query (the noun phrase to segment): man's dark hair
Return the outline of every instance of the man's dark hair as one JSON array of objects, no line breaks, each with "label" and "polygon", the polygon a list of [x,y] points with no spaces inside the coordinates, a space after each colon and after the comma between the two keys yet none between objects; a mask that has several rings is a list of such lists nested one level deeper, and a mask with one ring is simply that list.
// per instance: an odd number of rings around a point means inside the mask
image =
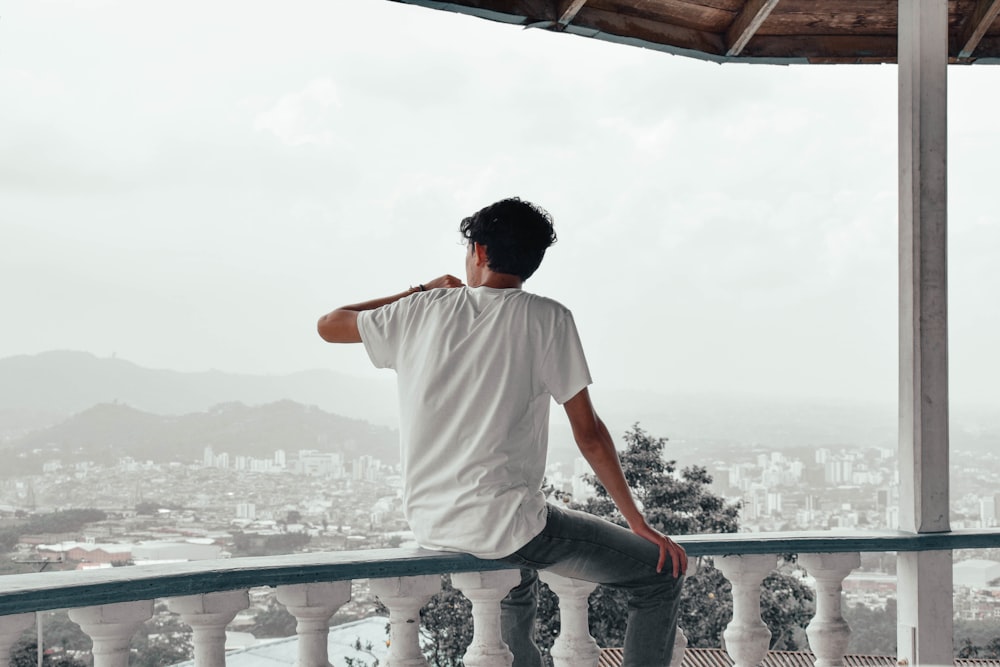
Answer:
[{"label": "man's dark hair", "polygon": [[527,280],[539,266],[548,247],[557,241],[550,214],[535,204],[514,197],[499,201],[484,208],[462,221],[460,231],[469,243],[474,242],[486,247],[488,266],[494,272],[517,275],[523,280]]}]

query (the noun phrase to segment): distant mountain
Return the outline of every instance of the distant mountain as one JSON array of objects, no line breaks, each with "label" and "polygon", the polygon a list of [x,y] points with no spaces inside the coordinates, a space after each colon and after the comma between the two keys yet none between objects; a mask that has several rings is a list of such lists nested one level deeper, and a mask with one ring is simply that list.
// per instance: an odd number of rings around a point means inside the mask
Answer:
[{"label": "distant mountain", "polygon": [[119,402],[147,412],[176,415],[206,410],[219,403],[240,402],[250,405],[261,404],[287,399],[307,405],[315,405],[329,412],[360,418],[384,425],[396,426],[398,413],[393,378],[388,375],[382,382],[356,378],[326,370],[316,370],[275,376],[232,374],[215,371],[192,373],[148,369],[118,358],[100,358],[85,352],[55,351],[32,355],[22,355],[0,359],[0,433],[9,432],[3,429],[5,422],[20,423],[27,419],[25,415],[35,414],[35,426],[41,414],[68,416],[98,404]]},{"label": "distant mountain", "polygon": [[123,404],[98,404],[55,425],[11,440],[0,447],[0,452],[6,463],[0,470],[0,474],[11,475],[40,471],[43,461],[58,459],[65,465],[85,461],[108,464],[124,457],[161,463],[201,461],[205,447],[211,446],[216,454],[229,453],[231,462],[236,454],[270,459],[276,450],[283,449],[290,456],[303,449],[343,453],[347,459],[367,454],[392,464],[398,461],[398,435],[389,428],[339,416],[289,401],[251,407],[238,403],[223,404],[206,411],[176,416],[155,415]]}]

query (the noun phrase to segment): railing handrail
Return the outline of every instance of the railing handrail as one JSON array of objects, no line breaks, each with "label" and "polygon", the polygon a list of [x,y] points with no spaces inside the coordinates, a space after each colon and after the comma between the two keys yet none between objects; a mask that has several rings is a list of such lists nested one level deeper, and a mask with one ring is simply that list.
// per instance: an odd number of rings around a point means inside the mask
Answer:
[{"label": "railing handrail", "polygon": [[[512,565],[500,561],[479,559],[467,554],[404,548],[329,552],[314,552],[279,556],[255,557],[71,571],[0,576],[0,615],[191,595],[264,586],[273,586],[348,580],[510,569]],[[753,554],[919,551],[1000,547],[1000,529],[990,530],[967,530],[930,534],[915,534],[898,531],[822,531],[783,533],[701,534],[675,537],[691,556],[715,556]]]}]

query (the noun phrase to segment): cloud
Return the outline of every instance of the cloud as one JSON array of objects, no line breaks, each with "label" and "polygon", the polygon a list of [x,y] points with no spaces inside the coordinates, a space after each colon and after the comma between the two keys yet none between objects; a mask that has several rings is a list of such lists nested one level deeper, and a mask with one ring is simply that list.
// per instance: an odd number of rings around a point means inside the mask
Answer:
[{"label": "cloud", "polygon": [[309,144],[327,145],[332,143],[334,135],[328,125],[330,110],[341,106],[337,89],[333,81],[328,78],[311,80],[301,91],[284,95],[269,109],[257,115],[254,124],[255,130],[272,132],[284,145],[294,146]]}]

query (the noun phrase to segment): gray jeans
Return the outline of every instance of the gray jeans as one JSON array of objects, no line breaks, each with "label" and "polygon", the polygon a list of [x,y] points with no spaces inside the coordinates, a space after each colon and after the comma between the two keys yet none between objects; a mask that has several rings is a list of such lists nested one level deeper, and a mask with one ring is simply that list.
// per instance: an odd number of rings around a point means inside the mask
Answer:
[{"label": "gray jeans", "polygon": [[660,574],[655,571],[660,552],[655,545],[624,528],[587,513],[562,508],[549,504],[546,526],[541,533],[512,555],[501,559],[521,567],[522,582],[503,600],[501,617],[503,637],[514,655],[513,667],[542,667],[541,654],[533,640],[538,588],[537,570],[546,569],[563,576],[597,583],[626,590],[629,594],[627,627],[624,649],[624,667],[667,667],[670,663],[676,629],[676,621],[683,577],[673,578],[671,565],[668,561]]}]

